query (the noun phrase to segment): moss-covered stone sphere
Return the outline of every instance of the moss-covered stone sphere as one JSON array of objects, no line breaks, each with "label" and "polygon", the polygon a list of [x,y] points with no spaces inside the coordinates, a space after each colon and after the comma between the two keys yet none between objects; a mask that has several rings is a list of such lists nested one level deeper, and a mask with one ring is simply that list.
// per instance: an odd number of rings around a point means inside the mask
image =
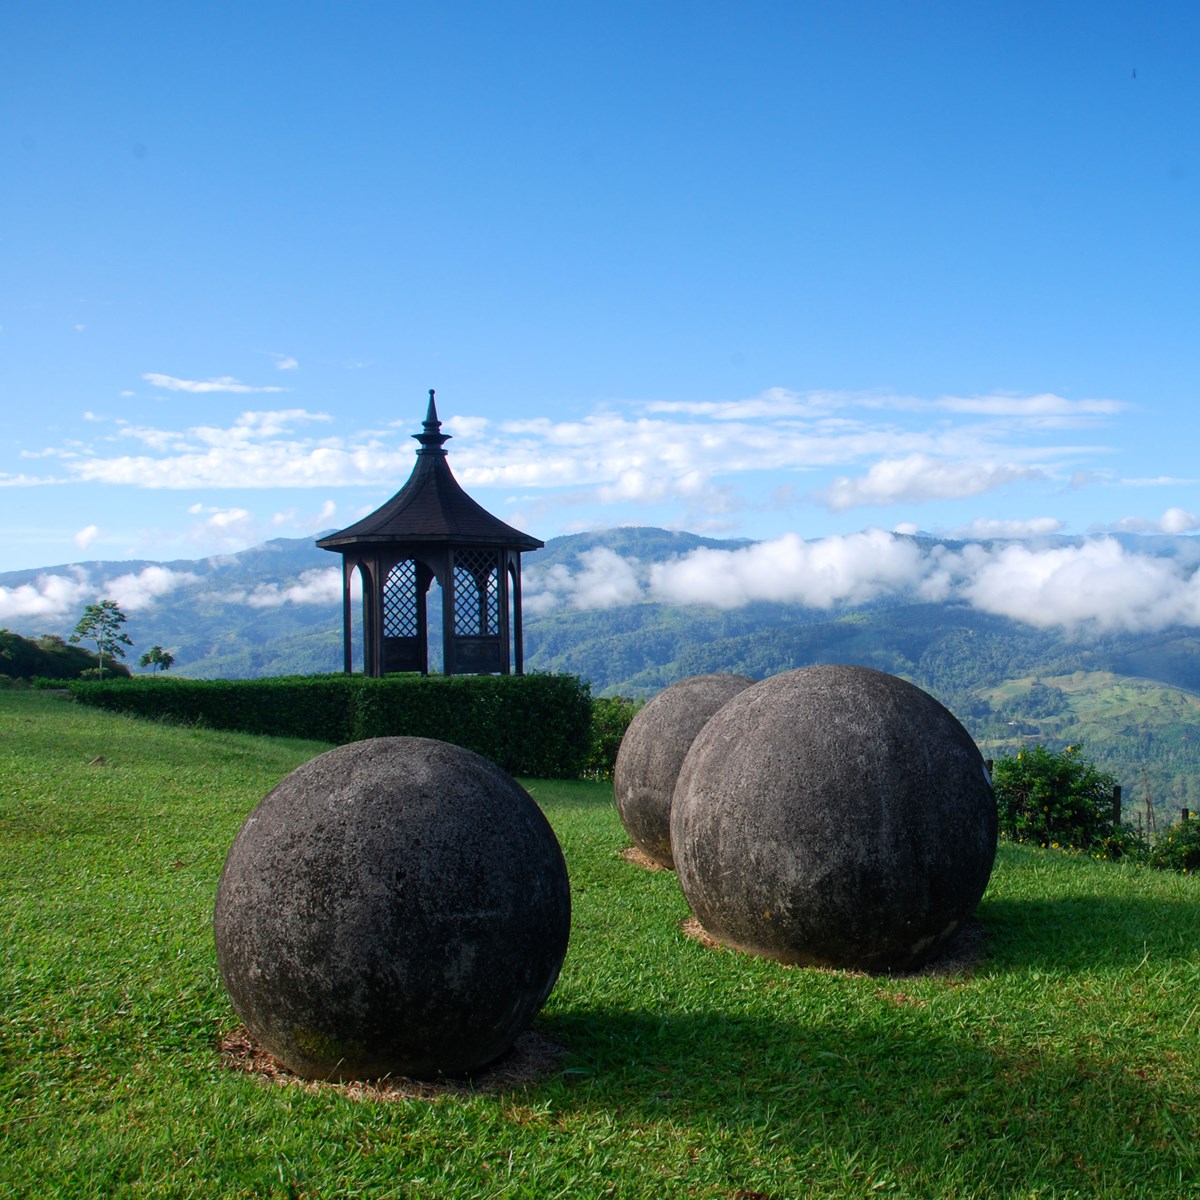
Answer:
[{"label": "moss-covered stone sphere", "polygon": [[495,764],[461,747],[430,739],[395,737],[358,742],[323,753],[286,776],[250,813],[228,855],[217,891],[214,924],[219,971],[238,1015],[263,1048],[300,1077],[344,1080],[399,1075],[423,1079],[470,1074],[501,1056],[533,1021],[557,979],[567,948],[570,919],[569,881],[558,842],[547,820],[527,792]]},{"label": "moss-covered stone sphere", "polygon": [[672,805],[671,837],[678,878],[696,917],[709,935],[730,946],[792,963],[881,971],[914,969],[936,956],[978,904],[987,885],[996,851],[997,817],[991,782],[980,752],[957,719],[926,692],[895,676],[856,666],[827,665],[804,668],[769,678],[739,693],[706,723],[692,744],[680,771]]},{"label": "moss-covered stone sphere", "polygon": [[685,678],[659,692],[639,710],[628,727],[620,745],[614,769],[614,795],[619,816],[633,844],[655,862],[667,868],[674,867],[670,838],[670,817],[672,797],[680,768],[693,740],[707,721],[726,701],[755,682],[748,676],[729,674],[709,674]]}]

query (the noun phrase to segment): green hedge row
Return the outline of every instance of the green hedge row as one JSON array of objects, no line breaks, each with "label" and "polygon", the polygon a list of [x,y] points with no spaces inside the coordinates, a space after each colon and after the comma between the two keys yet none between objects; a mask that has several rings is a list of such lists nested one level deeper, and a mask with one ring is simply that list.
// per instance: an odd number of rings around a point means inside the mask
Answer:
[{"label": "green hedge row", "polygon": [[630,723],[645,701],[619,697],[597,697],[592,702],[592,734],[591,751],[583,773],[585,778],[600,780],[613,779],[616,760],[623,737]]},{"label": "green hedge row", "polygon": [[223,681],[134,677],[115,681],[72,681],[68,688],[77,701],[133,715],[265,735],[303,738],[341,744],[373,737],[401,735],[435,738],[475,750],[512,774],[542,778],[579,778],[588,766],[593,747],[591,685],[571,675],[447,676],[398,675],[379,678],[344,674]]}]

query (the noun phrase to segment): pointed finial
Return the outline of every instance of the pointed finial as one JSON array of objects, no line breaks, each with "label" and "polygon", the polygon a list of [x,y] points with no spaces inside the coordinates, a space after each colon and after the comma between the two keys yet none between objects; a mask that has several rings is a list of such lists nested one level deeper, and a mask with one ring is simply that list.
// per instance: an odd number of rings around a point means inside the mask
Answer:
[{"label": "pointed finial", "polygon": [[451,436],[440,432],[441,424],[437,413],[435,401],[435,389],[429,389],[429,402],[422,433],[410,435],[422,444],[417,454],[438,453],[445,455],[444,444]]}]

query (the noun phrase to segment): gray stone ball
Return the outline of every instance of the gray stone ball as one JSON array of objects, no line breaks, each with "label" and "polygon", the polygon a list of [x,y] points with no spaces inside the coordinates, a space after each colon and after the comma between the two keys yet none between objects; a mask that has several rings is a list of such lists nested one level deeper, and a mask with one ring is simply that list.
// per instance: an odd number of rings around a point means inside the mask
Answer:
[{"label": "gray stone ball", "polygon": [[569,936],[570,898],[566,867],[556,836],[530,795],[499,767],[471,751],[436,740],[391,736],[345,745],[320,755],[289,774],[253,809],[231,847],[217,890],[214,925],[219,970],[236,1012],[262,1047],[290,1070],[305,1078],[344,1080],[399,1075],[422,1079],[470,1074],[501,1056],[533,1021],[558,978]]},{"label": "gray stone ball", "polygon": [[679,771],[693,740],[711,716],[728,700],[755,682],[748,676],[728,674],[709,674],[685,678],[659,692],[638,711],[623,736],[614,767],[614,795],[619,816],[633,844],[653,861],[669,869],[674,866],[670,837],[670,818],[672,799]]},{"label": "gray stone ball", "polygon": [[862,667],[823,664],[768,678],[734,697],[702,728],[682,765],[672,804],[671,837],[678,878],[695,916],[709,935],[729,946],[786,962],[880,972],[915,969],[936,956],[981,900],[995,858],[998,813],[987,767],[969,734],[951,713],[923,690],[894,676]]}]

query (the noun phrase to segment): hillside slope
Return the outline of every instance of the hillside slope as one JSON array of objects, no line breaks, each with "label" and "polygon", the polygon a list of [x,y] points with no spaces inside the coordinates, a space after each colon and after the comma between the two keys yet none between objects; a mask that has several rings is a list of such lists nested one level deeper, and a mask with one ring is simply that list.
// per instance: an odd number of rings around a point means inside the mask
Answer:
[{"label": "hillside slope", "polygon": [[[657,568],[697,551],[740,550],[751,544],[656,529],[621,529],[559,537],[524,559],[526,669],[574,673],[590,681],[595,693],[646,697],[686,675],[720,671],[763,677],[811,663],[840,662],[866,665],[907,677],[943,700],[993,756],[1035,738],[1053,745],[1079,742],[1140,799],[1147,787],[1159,809],[1200,806],[1200,633],[1190,628],[1082,637],[1057,628],[1041,629],[961,604],[920,603],[895,594],[866,603],[817,608],[759,600],[732,607],[661,603],[647,583]],[[134,645],[128,661],[157,643],[176,656],[175,675],[230,678],[337,671],[342,665],[340,564],[308,539],[279,539],[233,556],[168,563],[88,563],[0,575],[0,589],[34,588],[52,576],[59,591],[74,586],[78,605],[57,615],[7,620],[15,632],[69,634],[84,604],[101,594],[114,595],[127,611]]]}]

